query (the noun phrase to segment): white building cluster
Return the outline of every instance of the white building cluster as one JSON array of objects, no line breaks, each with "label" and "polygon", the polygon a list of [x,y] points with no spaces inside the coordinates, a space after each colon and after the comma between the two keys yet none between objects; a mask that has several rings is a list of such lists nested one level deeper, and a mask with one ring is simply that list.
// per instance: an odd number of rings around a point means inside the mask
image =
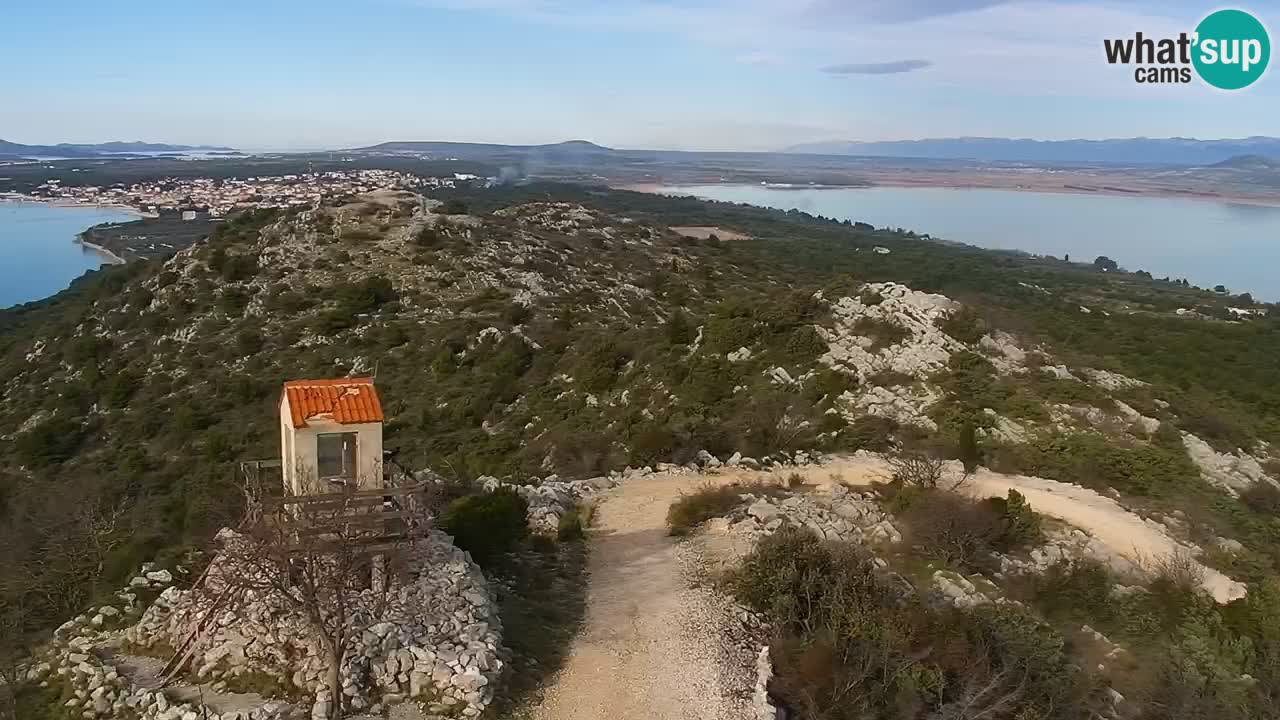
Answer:
[{"label": "white building cluster", "polygon": [[183,179],[171,178],[126,186],[122,184],[107,186],[64,186],[60,180],[51,180],[39,186],[35,194],[41,198],[82,204],[127,206],[149,213],[198,209],[205,210],[213,217],[221,217],[237,209],[317,206],[325,197],[361,194],[387,189],[453,187],[457,178],[422,177],[408,173],[378,169],[318,172],[271,176],[220,179],[206,178]]}]

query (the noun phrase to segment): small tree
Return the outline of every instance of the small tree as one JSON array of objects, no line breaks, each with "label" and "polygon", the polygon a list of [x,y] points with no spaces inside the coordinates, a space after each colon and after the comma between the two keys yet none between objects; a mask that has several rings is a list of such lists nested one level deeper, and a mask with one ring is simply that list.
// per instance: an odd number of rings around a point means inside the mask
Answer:
[{"label": "small tree", "polygon": [[1119,269],[1118,263],[1106,256],[1099,256],[1094,260],[1093,264],[1095,268],[1104,272],[1113,272]]},{"label": "small tree", "polygon": [[372,624],[387,620],[403,609],[393,606],[394,590],[406,573],[415,546],[426,534],[429,524],[418,497],[403,494],[398,510],[388,511],[381,496],[349,491],[335,494],[305,496],[263,503],[250,491],[245,519],[239,533],[221,533],[220,572],[209,574],[223,583],[234,585],[238,595],[251,590],[297,616],[325,657],[329,705],[312,715],[339,719],[344,713],[340,671],[360,635]]}]

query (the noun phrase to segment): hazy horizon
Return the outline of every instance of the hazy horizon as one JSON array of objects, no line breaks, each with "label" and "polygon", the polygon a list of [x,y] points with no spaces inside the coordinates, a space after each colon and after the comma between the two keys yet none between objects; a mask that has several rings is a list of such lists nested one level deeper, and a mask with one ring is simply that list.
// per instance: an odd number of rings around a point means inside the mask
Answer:
[{"label": "hazy horizon", "polygon": [[[1060,139],[1199,136],[1240,138],[1273,132],[1280,105],[1280,86],[1270,73],[1245,91],[1222,93],[1202,85],[1136,85],[1130,70],[1106,64],[1101,41],[1108,37],[1169,36],[1191,29],[1215,4],[1145,0],[741,0],[625,0],[605,6],[583,0],[385,0],[253,3],[246,0],[174,6],[150,0],[119,6],[76,1],[54,5],[21,4],[7,10],[9,40],[0,50],[0,62],[34,71],[8,74],[0,137],[33,144],[85,141],[85,136],[157,138],[166,142],[254,148],[351,148],[404,139],[539,145],[582,137],[612,148],[766,151],[817,141],[992,137]],[[1264,23],[1280,19],[1275,0],[1248,6]]]}]

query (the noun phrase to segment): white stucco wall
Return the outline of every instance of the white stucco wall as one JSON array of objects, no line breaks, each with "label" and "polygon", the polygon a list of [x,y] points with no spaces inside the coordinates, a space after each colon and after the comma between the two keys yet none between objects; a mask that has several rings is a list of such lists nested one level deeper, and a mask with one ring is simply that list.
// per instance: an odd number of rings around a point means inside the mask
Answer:
[{"label": "white stucco wall", "polygon": [[323,416],[308,418],[304,428],[293,428],[287,396],[280,403],[282,470],[286,490],[292,495],[331,492],[333,488],[321,487],[318,475],[318,435],[333,433],[356,433],[357,489],[373,489],[383,486],[382,447],[382,423],[343,424]]}]

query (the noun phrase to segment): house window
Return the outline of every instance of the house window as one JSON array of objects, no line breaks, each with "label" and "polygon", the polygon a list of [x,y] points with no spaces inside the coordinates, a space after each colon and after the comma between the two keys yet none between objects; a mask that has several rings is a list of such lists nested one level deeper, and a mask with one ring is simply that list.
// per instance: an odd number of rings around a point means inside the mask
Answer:
[{"label": "house window", "polygon": [[325,480],[343,482],[356,480],[356,455],[357,433],[335,433],[333,434],[319,434],[317,440],[317,460],[320,479]]}]

